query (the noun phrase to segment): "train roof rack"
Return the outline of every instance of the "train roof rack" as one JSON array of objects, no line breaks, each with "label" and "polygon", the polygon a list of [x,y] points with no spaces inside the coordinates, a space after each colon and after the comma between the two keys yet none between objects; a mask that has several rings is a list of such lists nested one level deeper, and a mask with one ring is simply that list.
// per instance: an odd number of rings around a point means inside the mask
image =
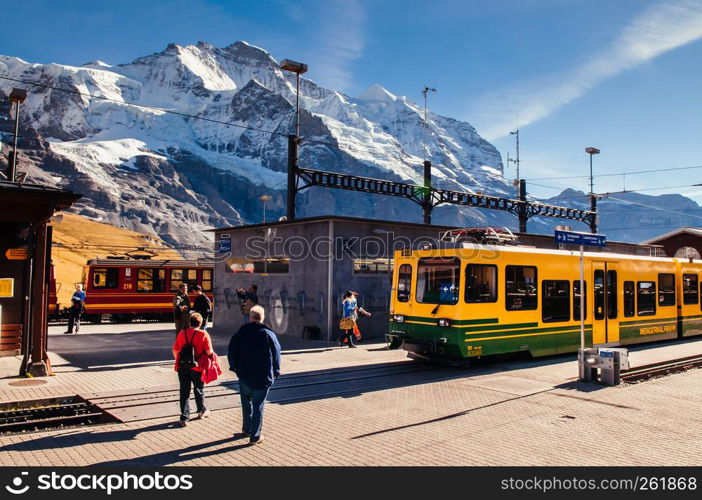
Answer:
[{"label": "train roof rack", "polygon": [[516,244],[517,237],[508,227],[500,227],[486,226],[484,227],[471,227],[444,231],[440,233],[439,242],[460,243],[467,242],[474,243],[499,244]]}]

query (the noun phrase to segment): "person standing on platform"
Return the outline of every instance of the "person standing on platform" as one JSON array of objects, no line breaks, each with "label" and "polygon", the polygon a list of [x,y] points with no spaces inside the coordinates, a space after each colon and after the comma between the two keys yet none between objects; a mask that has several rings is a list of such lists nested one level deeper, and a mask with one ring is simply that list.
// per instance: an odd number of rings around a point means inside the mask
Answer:
[{"label": "person standing on platform", "polygon": [[202,290],[202,286],[196,284],[193,288],[197,295],[196,296],[193,305],[193,310],[201,315],[203,319],[202,321],[201,330],[206,331],[207,324],[208,318],[210,318],[212,311],[212,305],[210,300]]},{"label": "person standing on platform", "polygon": [[343,311],[342,312],[342,318],[339,325],[343,332],[337,341],[339,346],[343,346],[344,341],[348,339],[349,348],[355,348],[356,346],[353,341],[354,337],[354,330],[358,316],[357,312],[358,306],[357,297],[357,292],[347,291],[342,302]]},{"label": "person standing on platform", "polygon": [[281,355],[281,347],[275,334],[270,327],[264,324],[265,316],[264,310],[260,305],[251,307],[250,314],[251,321],[243,325],[231,339],[228,350],[228,359],[231,370],[235,372],[239,380],[239,387],[243,416],[242,433],[250,438],[250,444],[257,444],[263,442],[262,425],[265,401],[269,391],[275,380],[280,375]]},{"label": "person standing on platform", "polygon": [[244,325],[250,322],[249,314],[252,307],[258,305],[259,301],[257,295],[257,285],[251,284],[248,290],[244,290],[243,288],[239,288],[236,290],[238,296],[242,302],[241,305],[241,311],[244,317]]},{"label": "person standing on platform", "polygon": [[71,306],[69,310],[69,320],[67,330],[63,333],[67,334],[78,333],[80,326],[81,317],[84,307],[86,296],[81,283],[75,285],[76,290],[73,294],[71,300]]},{"label": "person standing on platform", "polygon": [[210,412],[206,407],[205,402],[204,383],[202,379],[202,373],[203,367],[197,362],[204,356],[214,356],[211,341],[208,333],[200,329],[202,318],[198,313],[194,313],[188,317],[188,327],[183,329],[177,334],[173,349],[173,353],[175,360],[175,369],[178,374],[180,389],[180,426],[185,427],[190,419],[190,400],[191,385],[194,389],[198,417],[203,419],[209,416]]},{"label": "person standing on platform", "polygon": [[189,298],[187,294],[187,283],[180,283],[178,291],[175,295],[173,300],[174,310],[174,318],[176,335],[183,329],[188,328],[189,324],[190,307],[191,306]]}]

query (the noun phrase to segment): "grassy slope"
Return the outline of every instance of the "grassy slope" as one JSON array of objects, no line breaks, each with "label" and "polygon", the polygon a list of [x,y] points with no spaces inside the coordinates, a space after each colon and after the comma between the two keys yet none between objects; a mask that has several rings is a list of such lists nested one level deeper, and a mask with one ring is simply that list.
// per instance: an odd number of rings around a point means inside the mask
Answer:
[{"label": "grassy slope", "polygon": [[182,259],[181,255],[177,251],[166,248],[162,240],[152,235],[147,235],[97,222],[75,214],[63,213],[63,220],[59,223],[52,223],[53,229],[53,238],[52,257],[58,292],[58,301],[62,308],[70,304],[70,298],[74,290],[74,284],[82,281],[83,267],[89,259],[104,258],[110,255],[122,255],[128,251],[134,251],[141,247],[146,248],[155,253],[153,259]]}]

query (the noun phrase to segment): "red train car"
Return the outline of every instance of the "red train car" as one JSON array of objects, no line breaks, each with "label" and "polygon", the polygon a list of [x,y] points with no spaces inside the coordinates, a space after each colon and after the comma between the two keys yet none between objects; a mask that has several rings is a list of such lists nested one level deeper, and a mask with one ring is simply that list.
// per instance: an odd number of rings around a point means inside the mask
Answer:
[{"label": "red train car", "polygon": [[180,283],[186,282],[189,286],[189,295],[192,303],[196,294],[191,290],[194,285],[200,285],[207,296],[213,301],[213,266],[211,262],[180,260],[147,260],[95,259],[87,262],[84,268],[83,280],[85,284],[86,298],[84,320],[99,323],[103,315],[109,314],[116,322],[129,322],[136,318],[169,320],[173,319],[173,297]]},{"label": "red train car", "polygon": [[49,321],[54,321],[59,319],[60,315],[59,305],[57,299],[57,293],[60,289],[60,284],[57,289],[57,285],[55,277],[54,268],[53,262],[50,263],[49,270],[49,278],[48,282],[49,290],[49,295],[47,316]]}]

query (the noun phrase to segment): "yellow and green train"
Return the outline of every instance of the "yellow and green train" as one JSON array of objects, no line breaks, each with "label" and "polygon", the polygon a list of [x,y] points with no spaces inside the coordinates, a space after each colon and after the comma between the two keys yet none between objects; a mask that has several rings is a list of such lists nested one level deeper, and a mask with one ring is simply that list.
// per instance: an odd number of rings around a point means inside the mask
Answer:
[{"label": "yellow and green train", "polygon": [[[470,245],[465,243],[456,248],[396,251],[394,270],[388,341],[416,355],[429,357],[470,358],[526,351],[535,357],[576,351],[580,346],[580,281],[579,252],[540,249],[525,247]],[[585,347],[626,345],[702,334],[702,304],[699,284],[702,262],[667,258],[586,252],[584,256],[585,326]]]}]

